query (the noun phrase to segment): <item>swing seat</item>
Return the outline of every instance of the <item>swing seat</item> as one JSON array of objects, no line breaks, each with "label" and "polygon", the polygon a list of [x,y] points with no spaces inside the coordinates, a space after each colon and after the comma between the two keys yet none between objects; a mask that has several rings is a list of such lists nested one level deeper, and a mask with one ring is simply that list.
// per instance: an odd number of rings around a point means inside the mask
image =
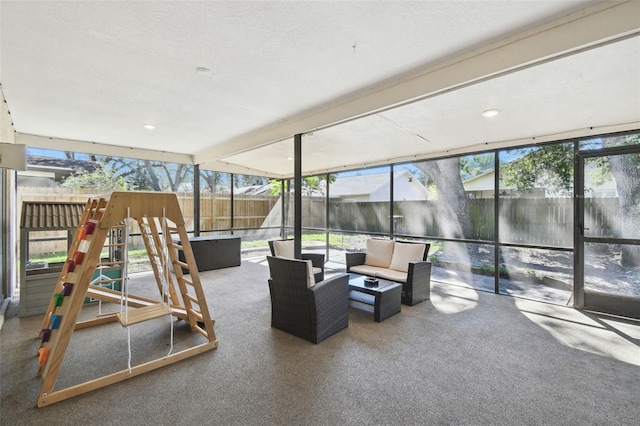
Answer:
[{"label": "swing seat", "polygon": [[167,303],[158,303],[130,310],[126,312],[117,313],[116,316],[123,327],[127,327],[138,323],[164,316],[169,315],[173,312]]}]

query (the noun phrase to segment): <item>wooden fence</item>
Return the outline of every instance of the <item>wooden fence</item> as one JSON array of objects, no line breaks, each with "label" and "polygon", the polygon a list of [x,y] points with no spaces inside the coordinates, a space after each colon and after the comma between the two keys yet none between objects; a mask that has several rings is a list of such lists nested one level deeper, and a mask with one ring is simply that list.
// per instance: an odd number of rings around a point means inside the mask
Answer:
[{"label": "wooden fence", "polygon": [[[542,245],[557,247],[573,247],[574,209],[572,198],[507,198],[500,200],[500,242]],[[331,229],[360,232],[389,233],[389,202],[330,203],[329,217]],[[395,233],[420,236],[449,237],[443,229],[442,214],[439,213],[438,201],[400,201],[394,203],[394,223]],[[619,223],[619,206],[617,198],[586,198],[585,203],[585,225],[590,236],[616,236],[620,234],[617,224]],[[470,200],[471,210],[471,224],[475,234],[468,238],[491,240],[495,238],[494,199],[476,199]]]},{"label": "wooden fence", "polygon": [[[271,211],[279,198],[275,196],[234,196],[234,228],[259,228]],[[201,230],[226,230],[231,228],[231,199],[229,194],[202,194],[200,198],[200,226]],[[85,204],[89,198],[103,195],[103,193],[90,190],[82,190],[62,188],[28,188],[20,187],[18,191],[18,220],[20,220],[22,204],[25,201],[80,202]],[[36,239],[64,238],[62,240],[43,241],[31,244],[30,253],[36,256],[40,254],[66,252],[66,232],[52,231],[42,231],[33,236]],[[188,231],[194,229],[194,201],[192,193],[177,193],[178,201],[181,207]],[[142,240],[133,238],[132,247],[142,246]],[[139,232],[135,225],[129,231],[135,233]]]},{"label": "wooden fence", "polygon": [[[500,242],[565,247],[571,247],[573,243],[573,198],[506,198],[500,200]],[[389,233],[390,206],[388,202],[329,202],[329,229],[370,233]],[[448,237],[443,229],[437,201],[399,201],[394,203],[394,233],[430,237]],[[272,223],[279,223],[280,205],[276,196],[242,196],[234,196],[234,228],[260,228],[270,214]],[[589,236],[620,236],[618,198],[586,198],[585,203],[585,227],[589,229]],[[201,199],[201,230],[225,230],[231,228],[231,200],[228,194],[202,194]],[[57,201],[86,202],[88,198],[100,195],[90,191],[71,190],[63,188],[18,188],[19,210],[23,201]],[[475,234],[468,237],[491,241],[495,238],[494,199],[471,199],[471,223]],[[321,197],[303,197],[302,223],[304,227],[325,229],[326,225],[325,199]],[[193,213],[194,201],[191,193],[179,193],[178,197],[188,229],[193,229]],[[33,253],[50,253],[66,251],[66,241],[48,241],[34,249]],[[293,223],[293,200],[289,208],[289,224]],[[59,233],[53,233],[41,237],[60,237]]]}]

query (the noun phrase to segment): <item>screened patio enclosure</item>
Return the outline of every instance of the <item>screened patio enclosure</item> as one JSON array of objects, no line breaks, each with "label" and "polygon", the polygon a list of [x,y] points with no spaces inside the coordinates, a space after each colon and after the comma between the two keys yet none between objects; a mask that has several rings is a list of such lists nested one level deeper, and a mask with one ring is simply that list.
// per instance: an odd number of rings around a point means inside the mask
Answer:
[{"label": "screened patio enclosure", "polygon": [[[387,238],[431,242],[430,259],[433,265],[433,279],[480,290],[637,318],[637,302],[640,295],[640,267],[637,213],[632,208],[637,205],[640,141],[638,131],[508,149],[311,176],[301,177],[300,206],[296,208],[293,180],[274,180],[253,176],[191,171],[190,180],[200,172],[200,191],[179,193],[179,198],[189,232],[198,235],[234,234],[242,237],[243,259],[261,257],[268,253],[267,240],[284,237],[295,238],[295,219],[300,217],[300,249],[325,253],[329,270],[343,271],[346,251],[364,250],[367,238]],[[133,271],[149,269],[148,260],[131,258]],[[24,187],[19,192],[26,198],[31,188]],[[132,246],[140,238],[133,231]],[[73,200],[89,195],[75,194]],[[70,196],[60,192],[57,197]]]},{"label": "screened patio enclosure", "polygon": [[[194,234],[240,233],[247,241],[294,235],[299,249],[313,247],[340,261],[339,250],[360,249],[367,236],[432,241],[436,278],[489,291],[596,309],[604,298],[635,312],[634,286],[622,282],[634,274],[637,255],[635,179],[640,108],[640,4],[633,2],[576,2],[349,2],[306,4],[223,2],[102,3],[94,8],[42,2],[7,2],[2,4],[3,57],[2,106],[3,141],[91,157],[130,158],[180,166],[193,185],[159,187],[183,193]],[[195,37],[215,53],[238,59],[237,51],[210,32],[211,27],[235,37],[247,55],[214,70],[194,61],[220,61],[192,43]],[[241,176],[261,178],[270,188],[263,203],[235,179]],[[344,24],[362,37],[344,45]],[[13,182],[5,179],[3,203],[15,195]],[[266,8],[272,20],[260,20],[259,8]],[[301,22],[325,22],[296,31]],[[355,176],[370,176],[353,185]],[[11,246],[7,230],[3,247]]]}]

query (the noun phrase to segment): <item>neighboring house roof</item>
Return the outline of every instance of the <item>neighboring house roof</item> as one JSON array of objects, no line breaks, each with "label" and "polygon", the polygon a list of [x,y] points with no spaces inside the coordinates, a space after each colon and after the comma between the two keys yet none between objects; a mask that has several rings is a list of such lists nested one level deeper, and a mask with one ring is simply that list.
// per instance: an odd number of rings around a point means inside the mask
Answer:
[{"label": "neighboring house roof", "polygon": [[[330,185],[330,198],[340,198],[351,197],[361,195],[369,195],[385,187],[389,186],[389,172],[359,175],[345,176],[340,176]],[[426,198],[426,190],[422,184],[407,170],[394,172],[394,181],[403,176],[407,176],[407,182],[413,182],[413,185],[419,185],[425,194]]]},{"label": "neighboring house roof", "polygon": [[[342,197],[367,194],[370,194],[384,185],[389,183],[389,172],[385,172],[380,173],[360,175],[344,176],[337,177],[335,181],[330,186],[330,197]],[[395,176],[402,172],[396,172]]]},{"label": "neighboring house roof", "polygon": [[92,161],[50,157],[33,155],[27,155],[27,171],[18,171],[19,184],[26,182],[31,182],[35,179],[46,179],[44,180],[58,183],[63,181],[68,176],[75,174],[89,173],[94,171],[100,167],[100,163]]},{"label": "neighboring house roof", "polygon": [[28,155],[27,160],[28,170],[39,170],[43,169],[52,170],[68,171],[74,173],[92,172],[100,167],[99,163],[91,161],[72,159],[48,157],[44,156]]},{"label": "neighboring house roof", "polygon": [[62,202],[23,202],[22,208],[21,223],[20,227],[29,230],[67,230],[76,228],[79,226],[86,203]]},{"label": "neighboring house roof", "polygon": [[266,183],[268,184],[256,185],[244,187],[234,188],[234,194],[237,195],[241,194],[244,195],[270,195],[271,191],[271,184]]}]

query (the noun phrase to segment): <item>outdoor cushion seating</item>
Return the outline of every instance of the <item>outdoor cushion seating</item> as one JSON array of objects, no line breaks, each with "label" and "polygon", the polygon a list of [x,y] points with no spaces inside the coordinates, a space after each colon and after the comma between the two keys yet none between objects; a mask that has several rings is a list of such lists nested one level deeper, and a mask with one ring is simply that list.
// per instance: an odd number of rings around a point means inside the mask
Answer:
[{"label": "outdoor cushion seating", "polygon": [[[294,239],[286,239],[284,240],[274,240],[268,241],[269,246],[272,256],[294,259]],[[313,267],[314,278],[316,282],[324,281],[324,263],[325,255],[321,253],[302,253],[301,256],[302,260],[311,260]]]},{"label": "outdoor cushion seating", "polygon": [[317,283],[314,282],[313,276],[310,272],[311,262],[307,260],[288,259],[279,257],[267,256],[271,277],[268,281],[270,292],[272,308],[271,326],[314,343],[318,343],[328,337],[348,326],[348,274],[341,274]]},{"label": "outdoor cushion seating", "polygon": [[431,263],[427,261],[427,257],[430,245],[426,243],[406,242],[378,239],[368,239],[365,252],[346,252],[346,258],[347,272],[380,278],[401,283],[403,287],[402,292],[402,303],[408,305],[414,305],[430,298],[430,287]]}]

